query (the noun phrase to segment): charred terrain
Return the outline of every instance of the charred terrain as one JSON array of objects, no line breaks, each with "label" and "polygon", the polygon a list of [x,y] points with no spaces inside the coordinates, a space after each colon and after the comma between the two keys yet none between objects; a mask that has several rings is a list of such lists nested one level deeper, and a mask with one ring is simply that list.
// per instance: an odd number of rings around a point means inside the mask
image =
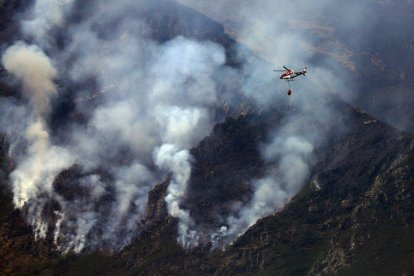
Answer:
[{"label": "charred terrain", "polygon": [[[0,269],[2,275],[222,275],[249,274],[276,275],[411,275],[414,271],[414,154],[414,136],[410,133],[399,130],[332,95],[328,95],[318,103],[335,107],[336,113],[333,124],[341,127],[327,129],[329,135],[323,143],[315,145],[311,161],[312,167],[303,187],[282,209],[258,221],[223,250],[212,250],[210,241],[201,241],[200,246],[186,250],[177,241],[178,220],[169,215],[165,199],[172,175],[168,175],[149,192],[144,218],[136,223],[142,225],[142,230],[129,244],[118,251],[108,250],[103,244],[101,250],[87,247],[81,253],[69,252],[62,254],[55,244],[53,234],[58,212],[62,206],[51,198],[41,211],[51,222],[45,239],[35,239],[33,230],[26,217],[27,208],[14,209],[9,176],[16,164],[8,154],[11,142],[4,134],[0,140]],[[268,163],[261,154],[260,146],[268,142],[272,133],[277,131],[285,118],[293,115],[299,118],[308,116],[305,112],[287,104],[283,107],[270,105],[258,107],[241,97],[237,105],[217,107],[214,115],[218,121],[209,134],[190,150],[193,159],[187,198],[181,203],[190,213],[196,224],[205,229],[214,229],[221,225],[220,217],[230,215],[234,202],[247,203],[253,195],[251,181],[263,177],[270,167],[278,169],[276,164]],[[152,27],[151,38],[162,43],[178,36],[218,43],[225,48],[226,64],[237,69],[245,62],[234,51],[241,45],[226,34],[223,26],[202,14],[171,1],[162,1],[143,13],[153,13],[148,22]],[[97,173],[105,184],[105,194],[96,205],[101,209],[113,200],[111,193],[113,179],[104,171],[85,172],[76,165],[59,173],[52,183],[54,192],[69,202],[81,202],[89,200],[89,195],[76,180]],[[70,125],[69,121],[86,121],[85,114],[77,114],[69,92],[82,86],[90,88],[94,86],[91,80],[81,84],[66,84],[61,80],[65,99],[58,103],[49,121],[53,131],[61,135],[61,125]],[[28,1],[0,1],[0,19],[2,44],[11,43],[17,34],[16,16],[29,5]],[[3,71],[0,77],[0,92],[3,97],[19,98],[19,82]],[[79,0],[79,7],[70,20],[74,22],[88,14]],[[364,83],[364,90],[377,89],[379,84],[373,78],[371,86]],[[238,83],[231,83],[227,88],[238,89]],[[56,32],[57,41],[63,38]]]}]

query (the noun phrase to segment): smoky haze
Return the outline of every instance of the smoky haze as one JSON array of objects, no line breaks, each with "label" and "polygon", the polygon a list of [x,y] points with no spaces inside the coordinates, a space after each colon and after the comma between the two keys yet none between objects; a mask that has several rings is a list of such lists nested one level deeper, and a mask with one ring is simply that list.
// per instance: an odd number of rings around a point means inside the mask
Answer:
[{"label": "smoky haze", "polygon": [[[412,96],[409,92],[412,83],[404,78],[411,71],[411,66],[403,56],[395,56],[388,46],[392,40],[395,48],[409,56],[413,54],[410,41],[411,32],[404,25],[410,25],[412,18],[409,11],[413,9],[412,2],[406,1],[401,5],[388,2],[334,1],[297,1],[293,2],[279,1],[215,1],[207,3],[199,0],[179,0],[179,2],[196,9],[223,24],[230,35],[265,60],[267,64],[240,50],[239,53],[245,60],[242,92],[261,107],[273,102],[275,106],[287,103],[279,96],[283,94],[273,92],[275,87],[271,70],[278,69],[283,65],[299,70],[308,65],[310,72],[305,80],[292,83],[293,94],[300,93],[300,98],[293,96],[289,104],[298,112],[289,112],[281,125],[277,126],[270,138],[271,142],[262,146],[262,156],[271,167],[267,175],[263,178],[251,181],[253,196],[249,202],[234,202],[235,211],[225,216],[217,213],[217,221],[223,224],[215,230],[204,225],[202,231],[211,233],[211,242],[215,248],[232,241],[260,218],[272,214],[283,206],[302,186],[310,177],[309,173],[312,166],[312,151],[315,144],[321,145],[329,136],[327,129],[343,127],[336,122],[335,106],[329,106],[326,95],[335,95],[355,105],[360,105],[372,114],[399,128],[412,129]],[[287,86],[276,86],[278,91],[288,90]]]},{"label": "smoky haze", "polygon": [[[160,0],[146,1],[121,0],[117,1],[38,1],[22,18],[23,39],[6,49],[2,59],[6,68],[22,82],[23,99],[1,98],[0,105],[6,116],[1,119],[1,129],[8,137],[11,144],[9,155],[16,161],[16,167],[10,176],[15,206],[26,210],[28,220],[34,228],[37,238],[53,235],[56,246],[64,252],[105,248],[116,250],[128,244],[143,228],[148,192],[170,172],[171,178],[165,199],[169,215],[178,220],[177,240],[187,249],[208,242],[215,248],[223,248],[244,232],[259,219],[277,212],[290,200],[311,177],[314,147],[329,138],[330,127],[341,128],[337,123],[335,106],[329,103],[328,94],[336,93],[349,100],[358,99],[356,77],[342,64],[312,49],[315,31],[333,32],[339,29],[343,35],[349,35],[361,24],[368,33],[374,24],[363,24],[369,14],[369,5],[351,1],[335,5],[329,1],[287,3],[283,1],[240,2],[238,6],[231,4],[233,14],[239,18],[237,39],[264,58],[260,59],[242,47],[235,49],[237,56],[244,63],[236,69],[227,65],[226,49],[214,42],[164,34],[173,31],[160,29],[159,19],[175,12],[173,2]],[[259,150],[267,168],[264,176],[253,179],[250,184],[252,195],[247,202],[227,202],[233,207],[230,212],[209,224],[192,219],[192,204],[183,204],[192,192],[191,168],[194,161],[189,150],[211,131],[214,124],[221,121],[215,111],[225,103],[235,107],[242,101],[246,101],[255,108],[272,108],[285,110],[279,125],[268,128],[267,142],[261,145]],[[285,64],[299,70],[308,65],[310,74],[292,84],[293,96],[287,99],[287,85],[278,81],[271,70]],[[60,101],[63,97],[70,99],[73,107],[70,113],[57,118]],[[312,20],[327,20],[332,24],[326,29],[302,29]],[[219,11],[229,10],[229,1],[216,2]],[[225,84],[228,79],[235,81],[237,90],[231,90]],[[185,13],[177,13],[182,22],[193,20]],[[352,44],[361,45],[363,37],[353,37]],[[57,206],[49,215],[43,211],[50,205]],[[43,17],[44,10],[56,11],[51,15]],[[50,122],[54,120],[63,123],[52,128]],[[340,5],[341,18],[331,16],[337,13]],[[10,128],[8,122],[12,120],[16,128]],[[201,2],[185,0],[189,5]],[[154,33],[163,39],[154,39]]]},{"label": "smoky haze", "polygon": [[[259,219],[273,214],[282,208],[311,178],[310,174],[314,159],[313,152],[315,145],[322,145],[329,137],[329,130],[334,127],[339,130],[343,127],[334,119],[337,117],[335,105],[329,101],[329,94],[339,94],[346,99],[353,99],[356,86],[353,77],[345,68],[310,50],[308,45],[313,42],[314,37],[308,30],[300,28],[304,23],[298,19],[314,20],[324,18],[332,12],[333,7],[330,1],[320,1],[316,4],[304,0],[294,4],[281,1],[239,2],[223,1],[209,14],[218,19],[225,17],[236,30],[235,38],[254,52],[259,54],[262,59],[256,57],[242,47],[238,48],[238,55],[244,62],[241,74],[241,92],[257,108],[263,109],[285,110],[279,123],[267,130],[267,141],[260,146],[260,151],[266,167],[264,176],[252,179],[250,185],[252,192],[250,200],[229,202],[231,212],[226,213],[218,212],[214,223],[203,221],[196,221],[195,228],[200,235],[199,240],[203,241],[206,235],[213,248],[223,248],[243,233]],[[289,85],[275,81],[276,77],[272,70],[282,68],[282,64],[297,70],[301,70],[307,65],[310,73]],[[347,2],[342,5],[352,13],[354,8],[358,15],[366,11],[365,6]],[[208,10],[209,5],[202,4],[198,1],[189,1],[185,3],[202,11]],[[289,88],[293,90],[293,95],[287,99],[286,93]],[[359,24],[354,20],[351,24]],[[186,205],[193,206],[188,201]],[[189,193],[192,187],[190,182]]]},{"label": "smoky haze", "polygon": [[[179,219],[180,236],[191,234],[189,226],[192,222],[187,210],[181,210],[179,203],[185,193],[191,168],[191,157],[187,150],[208,134],[213,125],[213,115],[220,96],[216,90],[217,82],[213,76],[225,70],[225,51],[222,46],[208,41],[197,41],[178,36],[163,43],[151,38],[151,32],[161,32],[165,30],[152,30],[146,21],[152,20],[149,12],[155,12],[159,3],[148,1],[127,1],[83,2],[37,1],[22,22],[22,29],[29,42],[17,42],[3,53],[3,62],[8,71],[23,82],[23,92],[28,104],[11,99],[1,99],[2,108],[10,117],[2,118],[2,131],[6,133],[12,145],[10,155],[17,163],[11,177],[15,206],[26,210],[28,220],[34,228],[37,239],[53,235],[56,246],[64,252],[99,248],[120,249],[142,230],[148,192],[171,171],[172,178],[166,199],[170,215]],[[80,122],[63,114],[64,130],[52,131],[49,123],[59,107],[59,97],[69,97],[74,104],[73,113],[83,118]],[[94,85],[83,85],[78,91],[74,89],[64,90],[72,83],[83,83],[92,78]],[[60,48],[53,35],[66,33],[64,47]],[[48,17],[42,17],[43,10],[55,10],[55,15]],[[18,127],[14,130],[8,128],[7,120],[13,120]],[[46,207],[58,203],[51,214],[45,214]],[[81,9],[80,21],[71,16]],[[60,90],[55,87],[54,78],[60,83]],[[51,226],[54,233],[48,233]]]},{"label": "smoky haze", "polygon": [[[412,108],[414,98],[412,92],[413,81],[412,58],[414,54],[411,26],[414,22],[413,16],[414,4],[410,0],[392,1],[311,1],[296,1],[287,3],[283,1],[244,1],[230,0],[205,2],[198,0],[179,0],[177,1],[196,9],[223,24],[230,35],[253,50],[254,53],[275,65],[304,65],[295,63],[295,57],[299,55],[299,62],[304,52],[308,52],[315,57],[311,60],[319,65],[327,66],[329,70],[336,71],[338,67],[352,76],[353,92],[330,88],[330,93],[341,92],[338,96],[351,103],[359,106],[374,116],[400,129],[414,131],[413,119],[414,113]],[[297,39],[287,39],[283,45],[280,41],[282,36],[293,37],[297,35]]]}]

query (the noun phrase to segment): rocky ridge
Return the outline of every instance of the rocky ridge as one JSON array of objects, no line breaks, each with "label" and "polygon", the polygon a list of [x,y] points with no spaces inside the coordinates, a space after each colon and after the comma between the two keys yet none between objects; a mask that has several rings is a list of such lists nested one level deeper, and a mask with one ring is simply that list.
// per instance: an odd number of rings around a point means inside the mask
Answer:
[{"label": "rocky ridge", "polygon": [[[281,210],[275,214],[259,221],[224,252],[200,248],[190,251],[183,250],[176,242],[176,221],[167,215],[164,199],[169,177],[150,192],[144,231],[129,245],[120,252],[88,252],[78,255],[70,253],[62,257],[50,240],[35,241],[31,229],[23,219],[22,211],[13,211],[7,177],[13,165],[7,157],[7,142],[3,139],[1,143],[1,155],[0,270],[3,275],[15,274],[68,275],[82,274],[165,275],[222,274],[321,275],[337,273],[341,275],[372,274],[408,274],[414,271],[412,247],[413,235],[413,205],[411,198],[413,194],[414,140],[412,135],[399,131],[352,107],[332,99],[340,108],[338,123],[346,125],[349,132],[334,132],[327,144],[317,148],[315,152],[316,163],[306,186]],[[196,192],[200,187],[200,194],[193,194],[198,200],[192,207],[194,218],[209,222],[208,210],[214,207],[225,213],[227,200],[241,196],[249,196],[251,192],[248,184],[251,179],[262,174],[263,165],[256,146],[265,139],[265,124],[277,125],[280,114],[271,110],[265,112],[236,112],[214,127],[211,134],[191,150],[195,160],[191,184]],[[54,185],[65,189],[64,181],[70,179],[63,173]],[[206,185],[210,185],[207,194],[201,194]],[[165,21],[170,31],[174,24]],[[195,200],[188,200],[187,205]]]}]

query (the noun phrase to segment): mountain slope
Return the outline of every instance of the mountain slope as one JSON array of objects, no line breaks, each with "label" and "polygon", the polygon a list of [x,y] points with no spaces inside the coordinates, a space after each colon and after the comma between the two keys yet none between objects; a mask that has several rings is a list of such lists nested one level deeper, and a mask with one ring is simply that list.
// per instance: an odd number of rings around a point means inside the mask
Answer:
[{"label": "mountain slope", "polygon": [[[413,204],[410,199],[413,194],[414,140],[411,135],[400,132],[343,104],[343,115],[338,119],[351,128],[348,133],[334,137],[326,147],[317,149],[316,155],[318,162],[309,183],[284,209],[272,216],[262,219],[225,251],[211,253],[202,249],[186,252],[175,242],[176,226],[174,219],[168,217],[163,199],[168,181],[160,184],[151,192],[147,211],[148,215],[147,228],[132,244],[117,254],[97,253],[61,257],[29,266],[33,273],[47,272],[72,275],[82,273],[104,274],[119,273],[166,275],[164,274],[212,274],[257,273],[273,275],[292,275],[305,274],[316,275],[338,273],[343,275],[396,273],[400,274],[412,272],[414,268],[411,261],[414,255],[411,250],[413,237]],[[228,119],[215,127],[213,133],[196,147],[193,152],[209,149],[205,154],[195,155],[196,171],[195,180],[212,171],[221,171],[222,179],[236,177],[248,181],[251,176],[249,172],[261,162],[249,163],[239,171],[230,169],[237,166],[240,158],[234,158],[238,151],[237,142],[246,138],[244,132],[233,132],[248,122],[247,132],[261,127],[254,122],[264,122],[257,119],[257,114]],[[10,244],[28,233],[24,231],[13,236],[3,236],[3,246]],[[232,149],[224,153],[217,152],[216,142],[229,143]],[[18,249],[24,252],[36,252],[35,246]],[[216,153],[215,162],[209,164],[209,153]],[[45,256],[44,250],[39,250],[34,256]],[[230,135],[237,136],[232,140],[226,139]],[[14,224],[13,231],[18,231],[19,227]],[[17,247],[9,247],[9,254]],[[206,193],[204,200],[211,198]],[[235,192],[229,192],[233,197]]]},{"label": "mountain slope", "polygon": [[[314,154],[315,165],[305,187],[280,212],[259,221],[225,251],[210,252],[208,246],[185,252],[176,242],[177,221],[167,215],[164,199],[169,181],[168,177],[150,192],[144,231],[132,243],[120,252],[88,252],[78,255],[70,253],[62,257],[53,245],[52,238],[42,241],[35,241],[30,227],[25,223],[22,212],[12,210],[11,198],[6,179],[13,165],[6,156],[8,146],[3,140],[1,144],[1,166],[2,170],[0,228],[0,271],[5,274],[77,275],[82,274],[108,275],[149,274],[153,275],[240,274],[296,275],[301,274],[319,275],[337,273],[346,275],[365,274],[401,274],[414,272],[412,263],[413,253],[412,204],[414,162],[412,158],[414,149],[413,136],[399,131],[333,98],[327,104],[338,106],[337,123],[345,128],[332,129],[329,141],[317,147]],[[193,212],[194,219],[207,227],[216,227],[215,214],[225,215],[229,213],[229,203],[239,199],[247,201],[251,196],[250,179],[264,175],[264,164],[257,146],[266,140],[268,125],[278,127],[282,114],[270,108],[259,112],[239,112],[216,125],[209,136],[202,140],[191,152],[194,157],[194,162],[191,180],[191,191],[184,205]],[[172,30],[186,30],[183,26],[174,29],[170,19],[158,22],[165,32],[155,33],[160,41],[178,34],[198,37],[196,33],[182,31],[171,34]],[[73,191],[65,190],[66,180],[70,181],[71,173],[77,173],[69,170],[61,173],[54,186],[61,188],[62,195],[73,196]],[[234,43],[224,35],[219,25],[211,23],[214,28],[209,37],[202,39],[213,39],[221,36],[230,44]]]}]

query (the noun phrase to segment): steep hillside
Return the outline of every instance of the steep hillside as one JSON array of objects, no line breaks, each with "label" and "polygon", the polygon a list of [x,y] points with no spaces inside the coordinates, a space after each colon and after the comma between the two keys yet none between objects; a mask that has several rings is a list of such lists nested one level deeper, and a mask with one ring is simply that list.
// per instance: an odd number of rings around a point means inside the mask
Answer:
[{"label": "steep hillside", "polygon": [[[223,251],[212,251],[208,242],[191,250],[185,250],[177,242],[177,220],[168,215],[165,199],[171,176],[167,175],[163,181],[155,186],[149,194],[145,218],[138,222],[144,228],[130,244],[118,252],[84,250],[80,255],[72,252],[62,255],[54,243],[51,226],[46,239],[35,240],[33,230],[25,220],[26,209],[14,210],[8,177],[15,165],[7,155],[9,142],[3,136],[0,141],[0,275],[222,275],[245,274],[278,275],[329,275],[335,273],[342,275],[408,275],[414,272],[413,194],[414,190],[414,135],[402,132],[337,99],[329,97],[323,104],[336,107],[337,115],[334,119],[338,127],[329,130],[329,140],[316,147],[312,156],[313,167],[304,187],[283,209],[259,221]],[[218,226],[217,216],[228,216],[235,201],[247,202],[252,196],[251,180],[263,176],[267,165],[260,154],[260,144],[267,142],[269,132],[281,126],[283,117],[291,114],[306,117],[306,113],[298,114],[294,107],[288,105],[282,110],[270,106],[257,110],[240,100],[240,109],[228,110],[227,106],[216,111],[218,119],[224,117],[199,144],[192,149],[193,163],[188,195],[183,204],[198,225],[212,230]],[[233,50],[237,43],[227,36],[221,25],[189,9],[178,6],[173,2],[164,1],[162,9],[154,3],[157,13],[154,20],[148,22],[153,28],[152,39],[162,42],[179,35],[202,40],[211,40],[221,44],[226,48],[227,63],[235,68],[241,64]],[[75,180],[84,173],[76,166],[61,172],[54,181],[53,188],[57,194],[72,202],[80,199],[87,201],[88,197]],[[102,171],[92,172],[102,177],[106,195],[99,200],[111,200],[111,179]],[[42,215],[54,220],[60,206],[51,200],[44,207]],[[68,98],[68,109],[55,108],[62,114],[51,114],[59,118],[53,123],[57,129],[63,118],[71,115],[73,103]],[[0,82],[0,92],[4,95],[14,95],[18,89],[11,80]],[[80,1],[72,20],[76,21],[87,14]],[[19,6],[7,6],[7,10],[15,9]]]},{"label": "steep hillside", "polygon": [[[207,274],[262,273],[272,275],[296,275],[300,274],[321,275],[337,272],[341,275],[369,274],[410,273],[414,268],[412,263],[413,217],[413,205],[411,198],[413,194],[414,142],[412,135],[399,132],[363,113],[359,112],[344,104],[341,117],[337,120],[350,127],[350,132],[333,137],[328,146],[317,149],[316,157],[317,163],[307,185],[284,209],[272,216],[261,220],[224,252],[211,252],[200,249],[186,252],[175,241],[176,225],[174,219],[168,217],[163,199],[168,181],[158,185],[151,193],[147,209],[148,217],[146,230],[129,246],[119,253],[96,253],[59,257],[47,254],[46,245],[36,245],[28,235],[31,231],[18,218],[18,213],[9,216],[3,229],[2,248],[3,256],[29,255],[39,260],[38,265],[31,260],[21,257],[18,263],[11,257],[3,271],[30,271],[34,273],[49,273],[74,275],[80,273],[109,274],[114,273],[163,275],[168,274]],[[260,142],[260,125],[263,121],[275,119],[262,115],[252,114],[228,119],[215,127],[211,135],[202,141],[192,152],[205,152],[194,155],[197,169],[193,174],[193,185],[206,194],[198,195],[201,216],[208,216],[208,212],[216,203],[220,207],[219,198],[212,204],[208,203],[214,190],[202,184],[206,176],[217,171],[219,179],[239,180],[232,185],[221,185],[223,197],[239,196],[233,187],[248,181],[260,166],[260,159],[245,163],[240,167],[240,158],[252,158],[255,154],[239,152],[240,141],[245,141],[244,148],[248,148],[256,143],[256,139],[248,139],[252,131]],[[212,163],[210,154],[215,155]],[[26,246],[20,245],[25,239]],[[245,131],[233,131],[240,128]]]}]

